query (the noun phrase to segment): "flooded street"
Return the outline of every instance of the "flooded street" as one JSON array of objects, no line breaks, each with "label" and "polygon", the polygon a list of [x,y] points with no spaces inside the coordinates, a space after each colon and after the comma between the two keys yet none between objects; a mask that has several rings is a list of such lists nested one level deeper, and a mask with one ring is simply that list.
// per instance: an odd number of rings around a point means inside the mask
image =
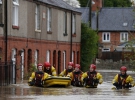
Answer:
[{"label": "flooded street", "polygon": [[[100,70],[97,72],[100,72],[103,76],[104,81],[103,84],[99,85],[98,84],[98,88],[94,88],[76,87],[70,86],[66,88],[62,87],[55,87],[45,88],[35,87],[31,87],[27,85],[26,81],[17,83],[18,84],[12,84],[14,85],[0,87],[0,100],[135,100],[135,87],[134,87],[129,90],[113,90],[112,87],[113,87],[112,82],[111,84],[113,77],[120,71],[104,70]],[[134,79],[135,81],[135,72],[129,71],[128,70],[128,74],[130,74]]]}]

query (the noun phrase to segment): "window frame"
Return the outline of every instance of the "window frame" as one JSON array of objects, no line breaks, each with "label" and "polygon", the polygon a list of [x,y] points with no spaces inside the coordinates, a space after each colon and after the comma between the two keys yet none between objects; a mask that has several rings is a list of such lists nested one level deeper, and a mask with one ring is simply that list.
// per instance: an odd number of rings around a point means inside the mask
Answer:
[{"label": "window frame", "polygon": [[50,50],[47,50],[46,55],[46,61],[49,62],[50,62]]},{"label": "window frame", "polygon": [[[110,48],[102,48],[102,52],[110,52]],[[109,50],[104,50],[104,49],[108,49]]]},{"label": "window frame", "polygon": [[37,66],[38,62],[39,51],[37,50],[35,50],[34,58],[35,62],[34,60],[35,66]]},{"label": "window frame", "polygon": [[64,12],[63,19],[63,35],[66,36],[67,34],[67,12]]},{"label": "window frame", "polygon": [[[103,32],[102,35],[102,42],[110,42],[111,36],[110,37],[110,32]],[[107,40],[107,36],[109,33],[109,40],[108,38]],[[105,38],[106,38],[105,40],[104,38]],[[105,36],[106,37],[104,37],[104,36]]]},{"label": "window frame", "polygon": [[13,26],[18,26],[18,22],[19,18],[18,18],[19,16],[18,12],[19,14],[19,0],[12,1],[13,3],[13,10],[12,11],[13,13],[12,18],[13,16],[13,21],[12,22]]},{"label": "window frame", "polygon": [[[129,32],[120,32],[120,42],[124,42],[128,41],[128,33]],[[122,39],[122,34],[124,37],[124,39]],[[127,38],[127,39],[127,40],[125,40],[125,36]],[[125,35],[127,34],[127,37]]]},{"label": "window frame", "polygon": [[2,0],[0,0],[0,4],[2,4]]},{"label": "window frame", "polygon": [[63,51],[63,68],[66,69],[66,51]]},{"label": "window frame", "polygon": [[76,16],[73,12],[72,17],[72,35],[76,34]]},{"label": "window frame", "polygon": [[49,7],[47,7],[47,32],[51,32],[52,30],[52,9]]},{"label": "window frame", "polygon": [[40,30],[40,5],[38,4],[36,4],[35,13],[35,30]]}]

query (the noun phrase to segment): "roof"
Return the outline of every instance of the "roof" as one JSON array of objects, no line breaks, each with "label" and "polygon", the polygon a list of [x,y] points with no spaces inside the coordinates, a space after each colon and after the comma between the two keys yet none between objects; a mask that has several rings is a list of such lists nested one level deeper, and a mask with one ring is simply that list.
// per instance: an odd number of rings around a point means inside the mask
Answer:
[{"label": "roof", "polygon": [[[82,22],[87,23],[89,23],[89,7],[80,7],[82,8],[77,8],[78,10],[82,12]],[[92,21],[91,19],[92,23],[92,27],[91,25],[92,29],[95,29],[96,31],[97,26],[96,22],[97,23],[96,19],[97,20],[96,12],[92,12],[91,17],[92,15]]]},{"label": "roof", "polygon": [[[135,17],[134,19],[135,13],[135,12],[134,12],[132,7],[124,7],[126,8],[120,7],[106,7],[102,8],[99,12],[98,17],[98,30],[101,31],[130,31],[128,30],[133,31],[135,31],[134,27],[135,23]],[[88,22],[89,14],[89,9],[88,7],[86,8],[80,8],[80,11],[82,11],[82,21]],[[96,12],[92,12],[92,29],[95,29],[96,31],[97,27],[97,16]]]},{"label": "roof", "polygon": [[89,8],[87,7],[80,7],[82,8],[77,8],[78,10],[82,12],[82,21],[86,23],[90,22],[89,21]]},{"label": "roof", "polygon": [[117,31],[130,31],[128,30],[133,31],[135,30],[133,26],[134,22],[133,24],[135,18],[134,17],[135,13],[133,12],[133,8],[103,8],[99,13],[99,27],[100,25],[99,30],[101,31],[105,31],[103,30],[110,31],[110,30]]},{"label": "roof", "polygon": [[70,10],[81,13],[79,10],[66,3],[65,1],[61,0],[38,0],[38,1],[51,5],[61,8],[65,9]]}]

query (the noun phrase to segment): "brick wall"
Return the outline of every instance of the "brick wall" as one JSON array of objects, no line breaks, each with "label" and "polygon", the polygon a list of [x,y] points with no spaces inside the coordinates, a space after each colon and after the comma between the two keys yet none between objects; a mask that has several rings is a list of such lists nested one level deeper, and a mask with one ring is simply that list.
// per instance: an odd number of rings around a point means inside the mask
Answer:
[{"label": "brick wall", "polygon": [[[48,49],[50,52],[50,62],[52,66],[53,64],[53,52],[56,51],[56,59],[55,57],[56,62],[56,66],[55,66],[57,71],[57,73],[59,69],[61,72],[64,68],[63,67],[63,51],[66,51],[66,67],[67,65],[67,64],[70,60],[70,43],[66,42],[49,41],[39,40],[30,39],[14,37],[9,37],[8,40],[8,60],[11,60],[12,49],[15,48],[17,52],[16,58],[17,72],[17,79],[20,79],[20,70],[21,72],[20,65],[21,57],[19,53],[19,50],[24,50],[24,72],[27,73],[28,71],[28,63],[27,65],[28,57],[28,51],[29,49],[32,50],[32,63],[34,63],[34,56],[35,50],[38,50],[39,52],[39,58],[38,58],[40,63],[44,63],[46,60],[46,53]],[[72,46],[72,51],[76,52],[75,53],[75,62],[73,63],[77,63],[78,58],[79,59],[79,64],[80,62],[80,55],[79,53],[79,57],[77,57],[77,52],[81,53],[80,52],[80,43],[73,43]],[[5,52],[4,47],[4,42],[3,38],[0,39],[1,43],[0,41],[0,46],[2,49],[2,54],[1,52],[3,62],[4,60],[4,56]],[[61,66],[58,70],[58,53],[60,51],[61,53],[61,57],[60,55],[61,59],[60,67]]]}]

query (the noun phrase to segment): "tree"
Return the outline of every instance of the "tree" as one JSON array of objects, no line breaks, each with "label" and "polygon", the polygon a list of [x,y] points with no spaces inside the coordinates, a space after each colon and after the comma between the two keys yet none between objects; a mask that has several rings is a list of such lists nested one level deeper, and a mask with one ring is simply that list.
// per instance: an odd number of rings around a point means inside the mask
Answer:
[{"label": "tree", "polygon": [[129,60],[129,62],[131,66],[135,66],[135,39],[133,35],[132,35],[128,38],[131,38],[127,43],[125,46],[125,49],[129,51],[127,52],[123,52],[124,54],[124,58]]},{"label": "tree", "polygon": [[89,0],[77,0],[80,2],[81,6],[82,7],[86,7]]},{"label": "tree", "polygon": [[104,7],[131,7],[132,4],[130,0],[104,0]]},{"label": "tree", "polygon": [[[131,0],[104,0],[104,2],[103,6],[106,7],[131,7],[132,3],[131,4]],[[81,6],[82,7],[86,7],[88,2],[91,0],[77,0],[80,2]]]},{"label": "tree", "polygon": [[70,5],[76,8],[79,8],[80,6],[80,4],[78,0],[62,0],[68,3]]},{"label": "tree", "polygon": [[91,29],[88,24],[82,23],[81,26],[81,62],[82,70],[84,71],[88,70],[88,66],[92,63],[93,59],[96,57],[98,46],[97,47],[98,41],[98,37],[97,32]]}]

